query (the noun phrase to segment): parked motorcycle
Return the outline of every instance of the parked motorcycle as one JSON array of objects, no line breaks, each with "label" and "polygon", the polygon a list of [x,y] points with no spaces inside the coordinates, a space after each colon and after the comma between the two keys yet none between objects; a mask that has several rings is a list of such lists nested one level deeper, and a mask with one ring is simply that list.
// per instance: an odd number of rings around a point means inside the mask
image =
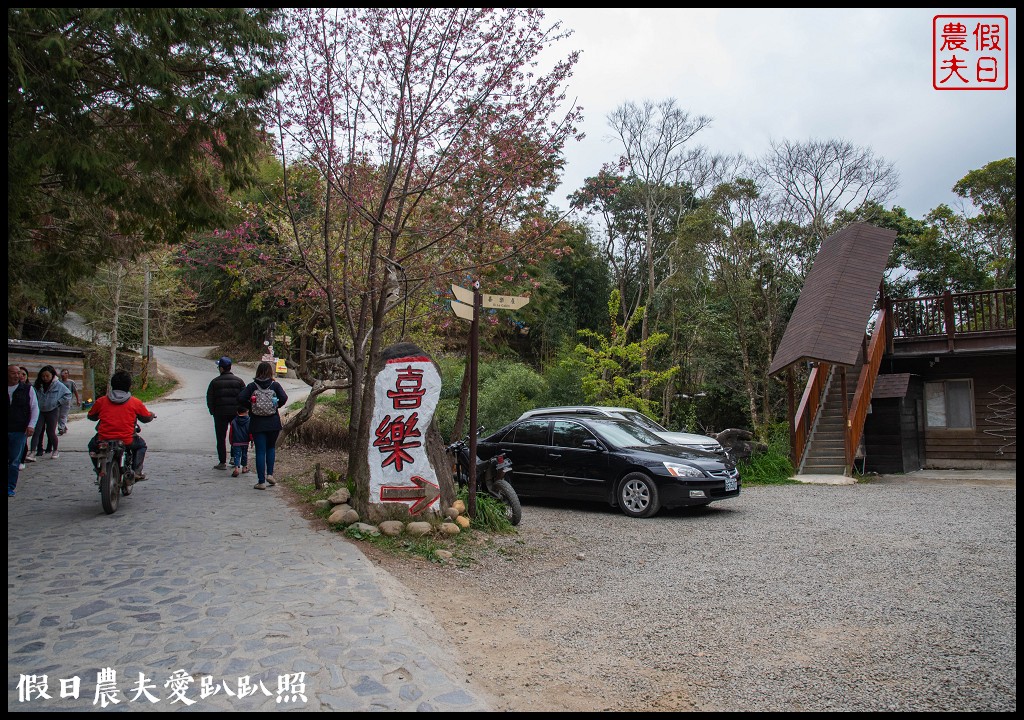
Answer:
[{"label": "parked motorcycle", "polygon": [[[508,457],[503,454],[498,454],[487,460],[482,460],[477,456],[476,469],[476,492],[483,492],[502,503],[505,509],[506,517],[513,526],[518,525],[522,516],[522,508],[517,494],[507,479],[511,475],[512,464]],[[467,438],[452,443],[445,448],[452,459],[453,478],[457,486],[469,488],[469,442]],[[483,431],[482,426],[477,432]]]}]

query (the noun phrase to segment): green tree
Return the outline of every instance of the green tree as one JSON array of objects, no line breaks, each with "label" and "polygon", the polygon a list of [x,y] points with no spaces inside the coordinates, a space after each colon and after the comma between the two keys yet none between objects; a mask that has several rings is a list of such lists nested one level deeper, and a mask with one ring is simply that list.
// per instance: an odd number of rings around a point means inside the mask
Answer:
[{"label": "green tree", "polygon": [[948,290],[954,292],[964,292],[993,288],[995,283],[994,277],[990,270],[993,263],[993,256],[990,248],[983,240],[983,229],[969,218],[942,203],[925,217],[929,229],[916,238],[906,251],[906,266],[915,272],[915,286],[920,295],[938,295]]},{"label": "green tree", "polygon": [[611,287],[608,266],[590,239],[589,229],[580,223],[563,223],[557,231],[558,240],[545,257],[524,268],[535,276],[537,283],[530,295],[530,304],[508,317],[502,336],[507,343],[535,362],[543,363],[550,360],[567,345],[575,345],[578,330],[585,329],[607,333],[608,323],[605,307]]},{"label": "green tree", "polygon": [[523,218],[543,218],[546,195],[555,187],[564,144],[575,135],[580,109],[564,106],[564,88],[579,54],[551,59],[546,71],[536,71],[537,62],[566,34],[557,23],[545,23],[543,10],[526,8],[320,8],[297,10],[288,17],[297,37],[289,46],[289,64],[297,69],[281,109],[281,160],[301,158],[320,172],[325,181],[321,247],[337,246],[343,264],[339,278],[322,274],[332,334],[353,389],[349,439],[352,474],[356,484],[355,502],[362,514],[368,511],[368,442],[374,390],[366,376],[372,362],[386,346],[403,333],[406,299],[431,292],[442,282],[532,252],[550,229],[544,222],[525,224]]},{"label": "green tree", "polygon": [[59,317],[72,282],[91,273],[95,263],[110,258],[132,258],[145,249],[222,220],[226,202],[221,187],[235,188],[247,180],[255,152],[260,148],[263,116],[280,77],[275,65],[284,36],[272,29],[278,12],[268,9],[206,8],[11,8],[8,12],[8,222],[9,278],[9,303],[38,294]]},{"label": "green tree", "polygon": [[716,187],[701,207],[689,217],[683,234],[704,260],[717,306],[725,315],[724,325],[733,342],[740,372],[736,390],[746,399],[749,418],[755,428],[773,420],[774,404],[767,369],[783,332],[794,302],[799,281],[795,271],[800,265],[805,245],[800,228],[779,221],[784,211],[771,195],[762,191],[753,180],[738,177]]},{"label": "green tree", "polygon": [[979,214],[970,220],[985,240],[991,257],[990,267],[995,287],[1015,287],[1016,277],[1016,168],[1015,156],[989,163],[980,169],[972,171],[954,185],[953,189],[960,197],[969,198],[979,210]]},{"label": "green tree", "polygon": [[[673,367],[663,371],[651,370],[648,361],[650,354],[669,339],[665,333],[653,333],[645,340],[629,342],[630,325],[621,325],[617,321],[620,311],[620,298],[617,290],[613,290],[608,302],[608,312],[611,328],[608,336],[588,330],[578,331],[582,341],[576,347],[576,356],[581,369],[581,387],[588,403],[631,407],[655,418],[658,414],[652,401],[644,395],[644,388],[656,389],[671,379],[679,368]],[[634,314],[630,322],[635,325],[643,316],[642,309]]]}]

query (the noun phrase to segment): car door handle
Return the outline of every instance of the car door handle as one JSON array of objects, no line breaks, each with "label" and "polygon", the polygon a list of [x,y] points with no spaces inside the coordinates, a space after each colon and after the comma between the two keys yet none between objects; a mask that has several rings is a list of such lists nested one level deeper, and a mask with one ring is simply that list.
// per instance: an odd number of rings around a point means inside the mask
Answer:
[{"label": "car door handle", "polygon": [[549,453],[549,457],[552,458],[557,459],[562,457],[562,455],[560,454],[553,453]]}]

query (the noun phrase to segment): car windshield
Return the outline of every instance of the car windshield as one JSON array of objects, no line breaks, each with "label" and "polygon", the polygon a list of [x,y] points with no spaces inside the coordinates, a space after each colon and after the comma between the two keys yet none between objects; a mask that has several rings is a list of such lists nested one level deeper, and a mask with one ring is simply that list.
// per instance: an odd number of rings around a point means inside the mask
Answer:
[{"label": "car windshield", "polygon": [[623,417],[632,422],[645,428],[650,431],[655,433],[666,432],[667,430],[645,415],[639,412],[632,411],[622,413]]},{"label": "car windshield", "polygon": [[590,421],[596,430],[613,445],[623,447],[632,447],[665,444],[665,439],[633,423],[620,421],[592,419]]}]

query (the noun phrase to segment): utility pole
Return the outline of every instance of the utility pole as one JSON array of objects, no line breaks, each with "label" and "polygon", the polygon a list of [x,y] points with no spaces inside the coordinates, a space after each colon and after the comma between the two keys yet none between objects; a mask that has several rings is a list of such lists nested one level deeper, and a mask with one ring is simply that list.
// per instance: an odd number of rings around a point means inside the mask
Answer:
[{"label": "utility pole", "polygon": [[148,386],[149,354],[149,300],[150,292],[151,272],[147,258],[146,264],[144,286],[143,311],[142,346],[142,357],[141,388],[144,389]]},{"label": "utility pole", "polygon": [[148,359],[149,335],[149,300],[150,294],[151,272],[147,263],[145,273],[143,307],[142,353],[144,357]]}]

